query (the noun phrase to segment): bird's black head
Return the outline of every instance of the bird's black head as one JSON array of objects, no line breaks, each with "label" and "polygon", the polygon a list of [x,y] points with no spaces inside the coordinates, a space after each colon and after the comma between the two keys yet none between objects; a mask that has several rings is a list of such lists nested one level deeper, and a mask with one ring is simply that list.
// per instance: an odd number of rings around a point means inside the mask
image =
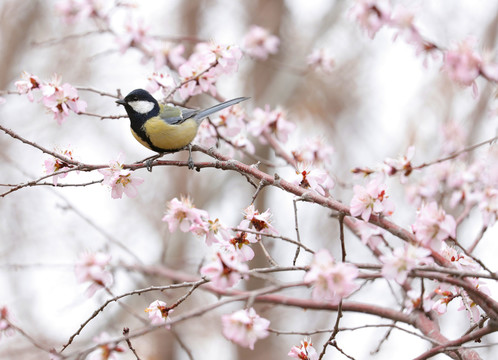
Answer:
[{"label": "bird's black head", "polygon": [[136,123],[141,125],[148,119],[154,116],[158,115],[160,110],[159,105],[155,98],[148,92],[142,89],[136,89],[131,92],[123,99],[117,100],[116,103],[124,106],[130,119],[132,123]]}]

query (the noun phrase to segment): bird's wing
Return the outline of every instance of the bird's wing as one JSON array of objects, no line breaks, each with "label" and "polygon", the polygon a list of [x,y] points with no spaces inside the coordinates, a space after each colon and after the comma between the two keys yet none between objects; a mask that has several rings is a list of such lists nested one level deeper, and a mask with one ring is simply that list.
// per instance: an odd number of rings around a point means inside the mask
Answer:
[{"label": "bird's wing", "polygon": [[186,108],[172,106],[164,105],[160,105],[160,111],[159,115],[163,120],[169,124],[174,125],[179,124],[192,117],[196,115],[200,111]]}]

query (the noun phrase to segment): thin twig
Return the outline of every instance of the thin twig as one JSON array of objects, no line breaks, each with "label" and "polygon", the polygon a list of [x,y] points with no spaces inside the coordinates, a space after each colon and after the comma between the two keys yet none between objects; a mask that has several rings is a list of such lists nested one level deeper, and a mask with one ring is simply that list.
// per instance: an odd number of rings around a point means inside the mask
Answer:
[{"label": "thin twig", "polygon": [[194,358],[191,351],[182,340],[180,336],[178,335],[176,331],[172,330],[171,331],[172,333],[175,338],[175,339],[183,350],[184,350],[190,360],[194,360]]},{"label": "thin twig", "polygon": [[245,232],[257,235],[262,236],[279,239],[296,245],[303,248],[303,250],[304,250],[312,254],[316,253],[314,251],[303,244],[295,240],[283,236],[260,232],[249,229],[234,228],[230,228],[233,230],[231,231],[236,231]]},{"label": "thin twig", "polygon": [[91,316],[84,322],[80,326],[78,330],[73,334],[70,337],[67,343],[62,346],[61,352],[63,352],[73,341],[75,337],[79,335],[85,326],[91,321],[111,303],[116,302],[121,298],[133,295],[140,295],[147,292],[154,291],[163,291],[167,290],[187,287],[195,285],[197,282],[204,283],[208,281],[206,280],[202,279],[194,282],[187,282],[180,284],[175,284],[164,286],[152,286],[147,288],[135,290],[116,296],[108,300],[101,306],[93,312]]},{"label": "thin twig", "polygon": [[[128,338],[125,339],[125,340],[128,346],[128,347],[132,352],[135,356],[136,360],[140,360],[140,358],[136,352],[136,351],[133,346],[132,347],[131,340]],[[123,330],[123,335],[126,336],[127,336],[129,332],[129,328],[125,327]]]},{"label": "thin twig", "polygon": [[269,253],[265,246],[264,245],[262,241],[259,241],[259,244],[262,249],[265,256],[270,264],[270,265],[274,266],[278,266],[278,264],[272,257]]},{"label": "thin twig", "polygon": [[[294,217],[295,228],[296,234],[296,238],[298,243],[301,244],[300,233],[299,231],[298,218],[297,201],[300,201],[297,199],[293,199]],[[294,267],[295,265],[300,252],[301,247],[297,245],[296,250],[292,263]]]}]

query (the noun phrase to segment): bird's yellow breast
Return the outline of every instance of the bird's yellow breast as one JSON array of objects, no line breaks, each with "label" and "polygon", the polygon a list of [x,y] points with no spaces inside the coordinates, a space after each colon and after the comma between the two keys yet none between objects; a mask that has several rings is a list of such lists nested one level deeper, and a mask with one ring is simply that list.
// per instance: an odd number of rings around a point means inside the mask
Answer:
[{"label": "bird's yellow breast", "polygon": [[[174,125],[169,124],[160,118],[151,118],[142,127],[144,131],[148,136],[152,144],[156,147],[165,150],[175,150],[180,149],[187,145],[195,138],[199,124],[192,118],[187,120],[180,124]],[[133,136],[143,145],[148,148],[150,148],[149,144],[143,140],[132,130]]]}]

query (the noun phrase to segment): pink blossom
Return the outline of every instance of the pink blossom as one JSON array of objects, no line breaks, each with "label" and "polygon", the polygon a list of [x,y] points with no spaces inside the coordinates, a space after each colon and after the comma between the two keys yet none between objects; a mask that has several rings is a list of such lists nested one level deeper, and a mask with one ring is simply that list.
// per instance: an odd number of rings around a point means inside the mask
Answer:
[{"label": "pink blossom", "polygon": [[442,315],[446,313],[448,305],[457,295],[453,293],[450,289],[450,286],[445,284],[441,284],[441,285],[433,291],[437,294],[442,296],[434,302],[432,306],[432,310],[434,310],[437,314]]},{"label": "pink blossom", "polygon": [[161,95],[164,96],[168,95],[176,86],[175,82],[172,76],[168,73],[161,73],[155,72],[148,78],[149,82],[146,88],[150,93],[154,93],[161,90]]},{"label": "pink blossom", "polygon": [[411,161],[415,153],[415,146],[410,146],[407,150],[405,155],[398,157],[397,159],[387,158],[384,161],[385,165],[386,165],[384,170],[387,175],[392,176],[399,172],[402,172],[401,181],[402,183],[406,183],[408,177],[413,170],[412,166]]},{"label": "pink blossom", "polygon": [[217,92],[215,85],[217,78],[217,74],[214,68],[216,57],[213,53],[194,53],[190,56],[189,60],[180,66],[178,71],[180,76],[181,83],[183,84],[178,91],[183,99],[187,99],[188,97],[200,94],[204,92],[208,92],[214,96],[218,93]]},{"label": "pink blossom", "polygon": [[253,308],[237,311],[230,315],[222,315],[223,334],[226,338],[244,347],[248,347],[253,351],[255,342],[259,339],[263,339],[269,335],[268,329],[270,321],[258,315]]},{"label": "pink blossom", "polygon": [[387,279],[394,279],[397,283],[402,284],[406,281],[408,275],[412,269],[419,265],[427,265],[433,263],[433,261],[430,257],[431,251],[425,248],[416,247],[412,245],[408,244],[403,247],[395,248],[391,254],[382,256],[379,259],[383,262],[382,275]]},{"label": "pink blossom", "polygon": [[378,226],[359,220],[355,222],[356,229],[359,233],[361,238],[362,243],[368,245],[372,249],[377,249],[378,245],[384,242],[384,239],[387,232]]},{"label": "pink blossom", "polygon": [[260,214],[258,210],[255,209],[254,204],[252,204],[244,210],[244,218],[239,225],[239,229],[248,229],[252,228],[257,231],[262,233],[278,235],[278,231],[271,225],[271,219],[272,215],[268,208],[264,213]]},{"label": "pink blossom", "polygon": [[223,244],[228,247],[238,255],[240,261],[249,261],[253,259],[255,254],[250,245],[250,244],[255,243],[260,239],[255,236],[257,235],[243,231],[239,231],[236,235]]},{"label": "pink blossom", "polygon": [[472,271],[476,272],[482,269],[481,268],[480,265],[471,258],[462,253],[460,253],[453,247],[443,242],[442,248],[439,252],[443,257],[452,263],[455,268],[468,271]]},{"label": "pink blossom", "polygon": [[2,105],[6,103],[6,99],[5,98],[0,96],[0,105]]},{"label": "pink blossom", "polygon": [[171,320],[169,316],[174,310],[166,306],[167,305],[165,302],[158,300],[154,300],[144,311],[147,312],[152,325],[156,325],[165,324]]},{"label": "pink blossom", "polygon": [[194,143],[199,144],[208,148],[215,147],[219,144],[218,134],[215,127],[208,121],[202,121],[199,127]]},{"label": "pink blossom", "polygon": [[333,58],[326,49],[321,48],[319,49],[314,49],[312,53],[307,57],[307,63],[310,68],[315,71],[320,71],[326,74],[330,74],[333,70],[335,66],[335,62]]},{"label": "pink blossom", "polygon": [[108,19],[107,14],[109,7],[104,0],[63,0],[56,3],[56,9],[59,14],[63,17],[64,21],[68,24],[73,24],[78,20],[83,19],[88,17],[97,18],[103,21],[107,22]]},{"label": "pink blossom", "polygon": [[22,80],[16,81],[15,85],[19,94],[27,94],[29,101],[34,102],[34,97],[32,91],[40,88],[41,83],[38,77],[27,72],[23,71],[21,75]]},{"label": "pink blossom", "polygon": [[152,42],[153,50],[153,54],[155,65],[155,69],[161,69],[164,65],[177,69],[187,61],[183,56],[185,49],[184,44],[177,44],[170,42]]},{"label": "pink blossom", "polygon": [[95,253],[83,253],[75,266],[75,274],[78,282],[82,283],[87,281],[92,283],[87,290],[87,296],[92,297],[96,291],[104,287],[109,287],[113,282],[113,276],[107,269],[112,256],[101,252]]},{"label": "pink blossom", "polygon": [[249,32],[245,36],[243,42],[244,46],[243,47],[245,52],[250,56],[260,60],[266,60],[270,54],[277,54],[280,41],[278,37],[270,34],[267,30],[259,26],[253,25],[249,28]]},{"label": "pink blossom", "polygon": [[128,197],[133,198],[138,195],[138,191],[137,187],[143,183],[144,179],[137,177],[132,176],[130,171],[122,170],[118,176],[114,178],[115,182],[111,184],[111,197],[114,199],[122,198],[123,193],[127,195]]},{"label": "pink blossom", "polygon": [[318,360],[318,354],[314,348],[310,338],[304,338],[306,339],[302,340],[300,345],[298,346],[293,346],[288,354],[288,356],[302,360]]},{"label": "pink blossom", "polygon": [[245,112],[240,105],[235,105],[227,108],[218,113],[218,116],[212,118],[213,123],[217,129],[223,136],[228,138],[232,138],[240,133],[245,127]]},{"label": "pink blossom", "polygon": [[376,0],[357,0],[350,11],[351,16],[366,30],[369,37],[373,39],[376,33],[385,25],[389,24],[390,20],[390,7],[388,2]]},{"label": "pink blossom", "polygon": [[386,190],[386,184],[380,184],[378,180],[374,179],[367,184],[366,188],[356,184],[353,189],[355,192],[350,204],[350,211],[352,216],[360,216],[364,221],[368,221],[371,215],[371,214],[378,215],[391,215],[394,211],[394,204],[387,199]]},{"label": "pink blossom", "polygon": [[200,273],[210,279],[212,285],[216,288],[221,290],[225,290],[237,284],[241,278],[247,278],[245,274],[248,270],[247,264],[241,262],[238,255],[234,251],[227,247],[221,246],[214,246],[211,256],[207,263],[200,269]]},{"label": "pink blossom", "polygon": [[295,125],[287,120],[285,112],[279,107],[271,111],[269,105],[266,105],[264,110],[260,108],[256,108],[253,112],[252,117],[249,121],[247,129],[253,136],[257,137],[262,144],[266,144],[267,142],[263,135],[275,135],[278,140],[284,143],[287,142],[289,135],[295,130]]},{"label": "pink blossom", "polygon": [[141,178],[132,176],[131,171],[122,169],[122,155],[120,154],[116,160],[110,162],[110,167],[105,169],[100,169],[99,172],[104,176],[103,183],[111,187],[111,197],[114,199],[122,198],[123,193],[132,199],[138,195],[138,191],[137,187],[145,181]]},{"label": "pink blossom", "polygon": [[[58,171],[64,169],[68,169],[73,167],[73,165],[66,162],[58,158],[52,157],[52,158],[44,161],[45,172],[48,174],[56,173]],[[70,160],[74,160],[73,158],[72,151],[68,149],[64,150],[58,150],[59,153]],[[53,176],[53,183],[56,187],[59,178],[60,179],[64,178],[68,175],[67,171],[66,173],[57,174]]]},{"label": "pink blossom", "polygon": [[119,358],[118,354],[125,352],[125,348],[118,345],[118,343],[111,341],[111,337],[106,332],[102,332],[99,336],[93,338],[93,341],[100,345],[96,350],[89,354],[88,360],[118,360]]},{"label": "pink blossom", "polygon": [[313,261],[308,272],[304,275],[304,281],[313,285],[312,296],[314,300],[329,302],[333,304],[339,303],[341,299],[347,297],[357,290],[359,286],[354,281],[359,275],[358,269],[354,265],[345,263],[336,263],[330,254],[327,249],[322,249],[314,254]]},{"label": "pink blossom", "polygon": [[481,70],[482,60],[480,54],[473,50],[475,40],[468,38],[454,48],[445,52],[444,59],[443,69],[447,72],[450,79],[461,85],[468,86],[472,86],[474,96],[477,96],[477,85],[475,81],[479,75]]},{"label": "pink blossom", "polygon": [[495,224],[498,217],[498,189],[488,187],[480,194],[479,209],[481,212],[483,220],[483,226],[489,227]]},{"label": "pink blossom", "polygon": [[85,111],[87,105],[84,101],[79,99],[77,91],[74,87],[67,83],[60,85],[61,81],[61,77],[56,74],[53,77],[52,82],[48,83],[42,83],[40,87],[43,97],[41,101],[48,109],[54,113],[54,119],[60,124],[66,120],[70,110],[78,114]]},{"label": "pink blossom", "polygon": [[431,203],[423,205],[417,213],[417,217],[416,221],[412,226],[412,230],[415,234],[417,240],[424,246],[429,247],[437,251],[442,247],[442,241],[448,238],[455,238],[456,227],[456,223],[454,219],[451,215],[447,215],[443,209],[438,207],[437,202],[431,202]]},{"label": "pink blossom", "polygon": [[207,211],[195,208],[190,198],[182,196],[180,200],[175,198],[168,202],[168,208],[165,215],[161,220],[168,223],[169,232],[174,232],[179,227],[182,232],[189,232],[194,225],[203,225],[205,220],[209,218]]},{"label": "pink blossom", "polygon": [[227,243],[230,239],[230,234],[226,226],[217,219],[213,220],[202,217],[200,222],[193,222],[190,227],[189,231],[199,236],[205,236],[205,241],[208,246],[210,246],[216,243]]},{"label": "pink blossom", "polygon": [[6,336],[11,336],[15,333],[15,329],[12,327],[11,322],[11,316],[9,315],[9,311],[7,307],[3,306],[4,307],[0,307],[0,337],[3,333]]},{"label": "pink blossom", "polygon": [[153,42],[152,38],[147,35],[151,27],[145,24],[143,19],[135,19],[129,18],[125,23],[125,28],[124,26],[125,33],[118,38],[117,40],[119,44],[121,53],[125,53],[130,47],[137,47],[142,49],[149,50],[153,47]]},{"label": "pink blossom", "polygon": [[295,175],[290,182],[303,188],[312,190],[323,196],[328,196],[330,192],[335,185],[334,181],[331,177],[325,170],[321,169],[313,169],[306,170],[296,170]]},{"label": "pink blossom", "polygon": [[313,138],[307,138],[305,142],[301,148],[292,151],[292,154],[295,160],[300,163],[306,163],[314,165],[327,164],[331,161],[331,158],[334,152],[334,148],[330,145],[326,143],[322,137],[317,136]]},{"label": "pink blossom", "polygon": [[414,310],[423,309],[423,311],[427,313],[431,311],[435,301],[432,300],[432,294],[429,292],[424,292],[421,299],[421,291],[417,289],[412,289],[407,292],[407,298],[405,302],[405,308],[408,313],[410,313]]},{"label": "pink blossom", "polygon": [[[240,150],[244,150],[246,153],[253,154],[255,153],[255,146],[247,136],[248,135],[244,133],[240,133],[235,136],[235,137],[231,139],[231,145],[236,149]],[[228,156],[232,157],[233,153],[232,155]]]},{"label": "pink blossom", "polygon": [[212,42],[206,43],[202,42],[197,44],[195,48],[195,52],[202,54],[202,53],[213,54],[214,56],[214,60],[217,64],[215,68],[217,73],[222,74],[230,74],[235,73],[238,69],[238,63],[242,56],[242,52],[238,46],[234,45],[225,45]]},{"label": "pink blossom", "polygon": [[[466,291],[460,290],[458,292],[460,300],[460,306],[458,309],[458,311],[466,310],[466,313],[472,325],[473,324],[477,324],[481,318],[481,310],[468,294]],[[476,289],[477,289],[482,293],[488,296],[491,296],[490,290],[485,286],[481,286],[481,281],[475,277],[470,280],[474,283]]]}]

